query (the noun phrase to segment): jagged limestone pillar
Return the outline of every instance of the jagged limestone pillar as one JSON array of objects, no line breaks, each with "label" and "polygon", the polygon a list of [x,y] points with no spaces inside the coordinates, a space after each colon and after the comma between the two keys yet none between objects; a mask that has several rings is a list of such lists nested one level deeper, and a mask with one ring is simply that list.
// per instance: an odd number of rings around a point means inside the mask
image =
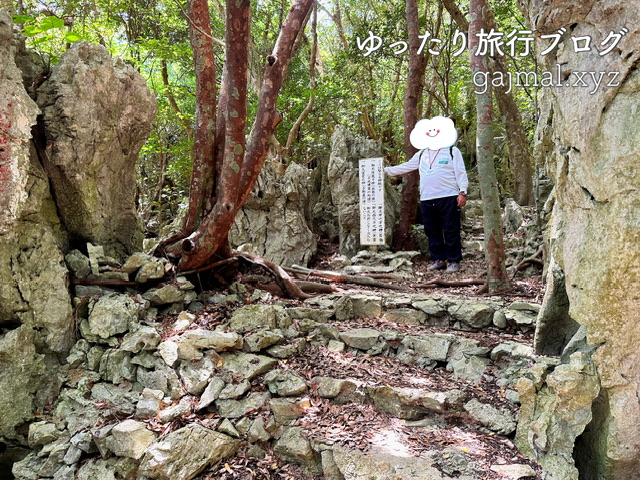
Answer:
[{"label": "jagged limestone pillar", "polygon": [[[574,453],[581,480],[626,480],[640,476],[640,430],[636,422],[640,415],[640,275],[640,105],[640,72],[637,68],[640,57],[640,1],[619,2],[610,0],[579,2],[528,0],[521,5],[537,35],[554,35],[562,28],[566,29],[556,48],[540,59],[542,70],[560,72],[560,86],[542,88],[541,111],[536,138],[535,157],[546,161],[548,173],[554,180],[556,202],[552,216],[549,237],[550,255],[564,274],[569,316],[586,329],[586,340],[594,349],[593,360],[601,387],[600,397],[592,403],[593,421],[579,441]],[[544,348],[544,338],[537,338],[537,348]],[[586,45],[588,37],[589,51],[574,51]],[[545,49],[549,44],[540,40],[539,45]]]}]

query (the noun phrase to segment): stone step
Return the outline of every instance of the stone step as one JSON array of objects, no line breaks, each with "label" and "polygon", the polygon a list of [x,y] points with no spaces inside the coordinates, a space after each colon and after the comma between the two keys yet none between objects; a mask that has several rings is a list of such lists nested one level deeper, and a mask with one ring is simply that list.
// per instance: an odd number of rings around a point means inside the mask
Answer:
[{"label": "stone step", "polygon": [[[432,472],[432,478],[455,478],[448,458],[468,457],[469,472],[495,466],[479,463],[462,450],[449,453],[430,447],[428,439],[444,439],[451,430],[460,427],[459,438],[473,438],[481,444],[488,439],[502,439],[513,434],[517,396],[511,387],[531,361],[531,334],[516,326],[523,318],[535,316],[535,306],[524,303],[475,302],[423,295],[403,296],[348,295],[317,299],[305,305],[245,305],[230,311],[224,302],[213,310],[229,312],[220,320],[206,312],[199,315],[184,312],[162,325],[138,320],[145,315],[127,295],[111,295],[88,304],[80,339],[68,355],[64,382],[52,413],[30,427],[29,440],[32,452],[13,469],[18,480],[41,478],[92,478],[98,471],[127,472],[129,468],[140,468],[151,478],[193,478],[192,474],[245,447],[253,455],[274,455],[302,466],[299,475],[322,475],[326,478],[354,478],[346,451],[372,473],[382,464],[397,476],[413,470],[415,479]],[[192,436],[220,446],[197,459],[179,453]],[[376,450],[390,445],[393,439],[410,451],[409,457]],[[514,324],[509,331],[488,327],[499,313]],[[184,457],[188,462],[162,461],[169,453]],[[512,448],[500,466],[517,454]],[[451,321],[465,329],[451,329]]]}]

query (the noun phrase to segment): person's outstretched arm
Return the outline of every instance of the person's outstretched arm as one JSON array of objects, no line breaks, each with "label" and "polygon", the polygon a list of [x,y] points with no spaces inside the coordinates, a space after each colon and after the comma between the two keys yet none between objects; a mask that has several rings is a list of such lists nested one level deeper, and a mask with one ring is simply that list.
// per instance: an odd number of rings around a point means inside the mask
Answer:
[{"label": "person's outstretched arm", "polygon": [[420,151],[415,154],[408,161],[396,166],[385,167],[384,170],[388,175],[395,176],[405,174],[418,169],[420,161],[420,153],[423,151]]}]

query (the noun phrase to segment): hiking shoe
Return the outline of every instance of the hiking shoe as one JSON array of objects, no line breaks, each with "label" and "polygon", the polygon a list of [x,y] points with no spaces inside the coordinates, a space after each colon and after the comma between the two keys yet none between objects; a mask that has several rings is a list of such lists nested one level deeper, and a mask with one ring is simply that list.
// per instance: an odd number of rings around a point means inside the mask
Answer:
[{"label": "hiking shoe", "polygon": [[448,273],[454,272],[458,272],[460,269],[460,264],[457,262],[450,262],[446,270],[446,272],[450,272]]},{"label": "hiking shoe", "polygon": [[432,271],[437,270],[441,270],[446,268],[446,262],[441,260],[435,260],[427,269],[427,270]]}]

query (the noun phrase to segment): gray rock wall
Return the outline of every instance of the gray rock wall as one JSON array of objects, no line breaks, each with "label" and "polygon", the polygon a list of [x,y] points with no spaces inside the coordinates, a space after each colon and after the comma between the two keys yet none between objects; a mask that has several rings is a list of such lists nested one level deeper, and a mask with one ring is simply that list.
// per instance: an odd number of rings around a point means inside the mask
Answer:
[{"label": "gray rock wall", "polygon": [[[536,135],[536,157],[546,159],[548,172],[555,184],[555,204],[550,222],[549,240],[551,257],[558,267],[551,275],[563,272],[569,306],[568,315],[580,325],[586,326],[588,344],[597,347],[593,359],[602,389],[598,400],[593,403],[594,425],[580,440],[574,455],[581,479],[635,479],[640,469],[640,430],[636,424],[640,414],[640,323],[640,300],[637,294],[640,284],[640,156],[638,109],[640,98],[640,71],[636,68],[640,57],[640,2],[591,1],[579,3],[573,2],[532,0],[523,2],[523,8],[537,34],[555,34],[562,26],[568,30],[556,49],[540,59],[543,70],[561,69],[563,86],[543,88],[539,126]],[[625,27],[627,32],[611,52],[601,55],[597,50],[610,33],[618,34]],[[575,53],[570,36],[592,38],[591,52]],[[547,328],[547,338],[540,334],[535,343],[539,350],[558,341],[558,330]],[[586,87],[577,85],[576,72],[596,72],[583,76]],[[553,450],[537,452],[541,457],[554,455]],[[550,478],[578,478],[562,477],[562,473],[550,472]],[[597,87],[598,72],[606,72]]]},{"label": "gray rock wall", "polygon": [[14,455],[16,445],[25,443],[22,426],[56,397],[59,386],[59,357],[69,351],[75,340],[75,326],[69,287],[69,273],[64,256],[72,241],[96,239],[111,248],[111,254],[119,255],[135,247],[141,241],[141,229],[135,213],[135,163],[138,152],[148,133],[155,110],[155,102],[141,76],[121,61],[111,59],[104,48],[82,44],[69,49],[39,92],[40,107],[44,110],[44,121],[39,130],[45,132],[48,143],[44,145],[38,134],[33,142],[32,129],[42,111],[29,95],[36,96],[32,77],[41,66],[33,64],[34,56],[24,48],[23,39],[14,32],[10,14],[0,7],[0,413],[0,441],[8,447],[4,457]]},{"label": "gray rock wall", "polygon": [[119,59],[112,58],[104,47],[80,41],[66,52],[54,68],[50,77],[38,90],[38,102],[43,112],[47,138],[45,168],[49,175],[61,218],[73,242],[83,244],[88,241],[105,247],[108,255],[122,257],[141,248],[142,230],[135,208],[136,185],[135,166],[140,149],[148,137],[156,109],[155,100],[142,77],[136,70]]},{"label": "gray rock wall", "polygon": [[[357,137],[343,127],[338,127],[331,138],[331,153],[327,169],[326,184],[330,190],[331,204],[326,206],[327,211],[335,211],[337,215],[340,253],[350,257],[356,254],[360,249],[359,170],[359,159],[382,156],[382,149],[378,142]],[[393,232],[398,214],[399,197],[397,192],[391,185],[389,181],[385,178],[385,235],[387,245],[391,245]]]},{"label": "gray rock wall", "polygon": [[272,167],[266,163],[253,191],[237,215],[229,234],[229,239],[233,248],[246,244],[251,244],[254,253],[283,266],[290,266],[294,264],[306,266],[316,251],[317,246],[315,237],[309,226],[307,215],[309,204],[310,185],[308,169],[296,163],[291,163],[282,178],[278,179]]},{"label": "gray rock wall", "polygon": [[0,413],[0,439],[14,439],[19,435],[15,429],[33,417],[34,410],[41,410],[50,394],[56,390],[57,381],[53,370],[58,362],[53,354],[66,351],[73,345],[73,320],[71,302],[66,283],[67,273],[62,252],[66,242],[50,194],[47,178],[31,146],[31,126],[35,124],[39,109],[27,94],[23,85],[22,76],[14,60],[17,40],[13,38],[11,16],[5,11],[0,9]]}]

